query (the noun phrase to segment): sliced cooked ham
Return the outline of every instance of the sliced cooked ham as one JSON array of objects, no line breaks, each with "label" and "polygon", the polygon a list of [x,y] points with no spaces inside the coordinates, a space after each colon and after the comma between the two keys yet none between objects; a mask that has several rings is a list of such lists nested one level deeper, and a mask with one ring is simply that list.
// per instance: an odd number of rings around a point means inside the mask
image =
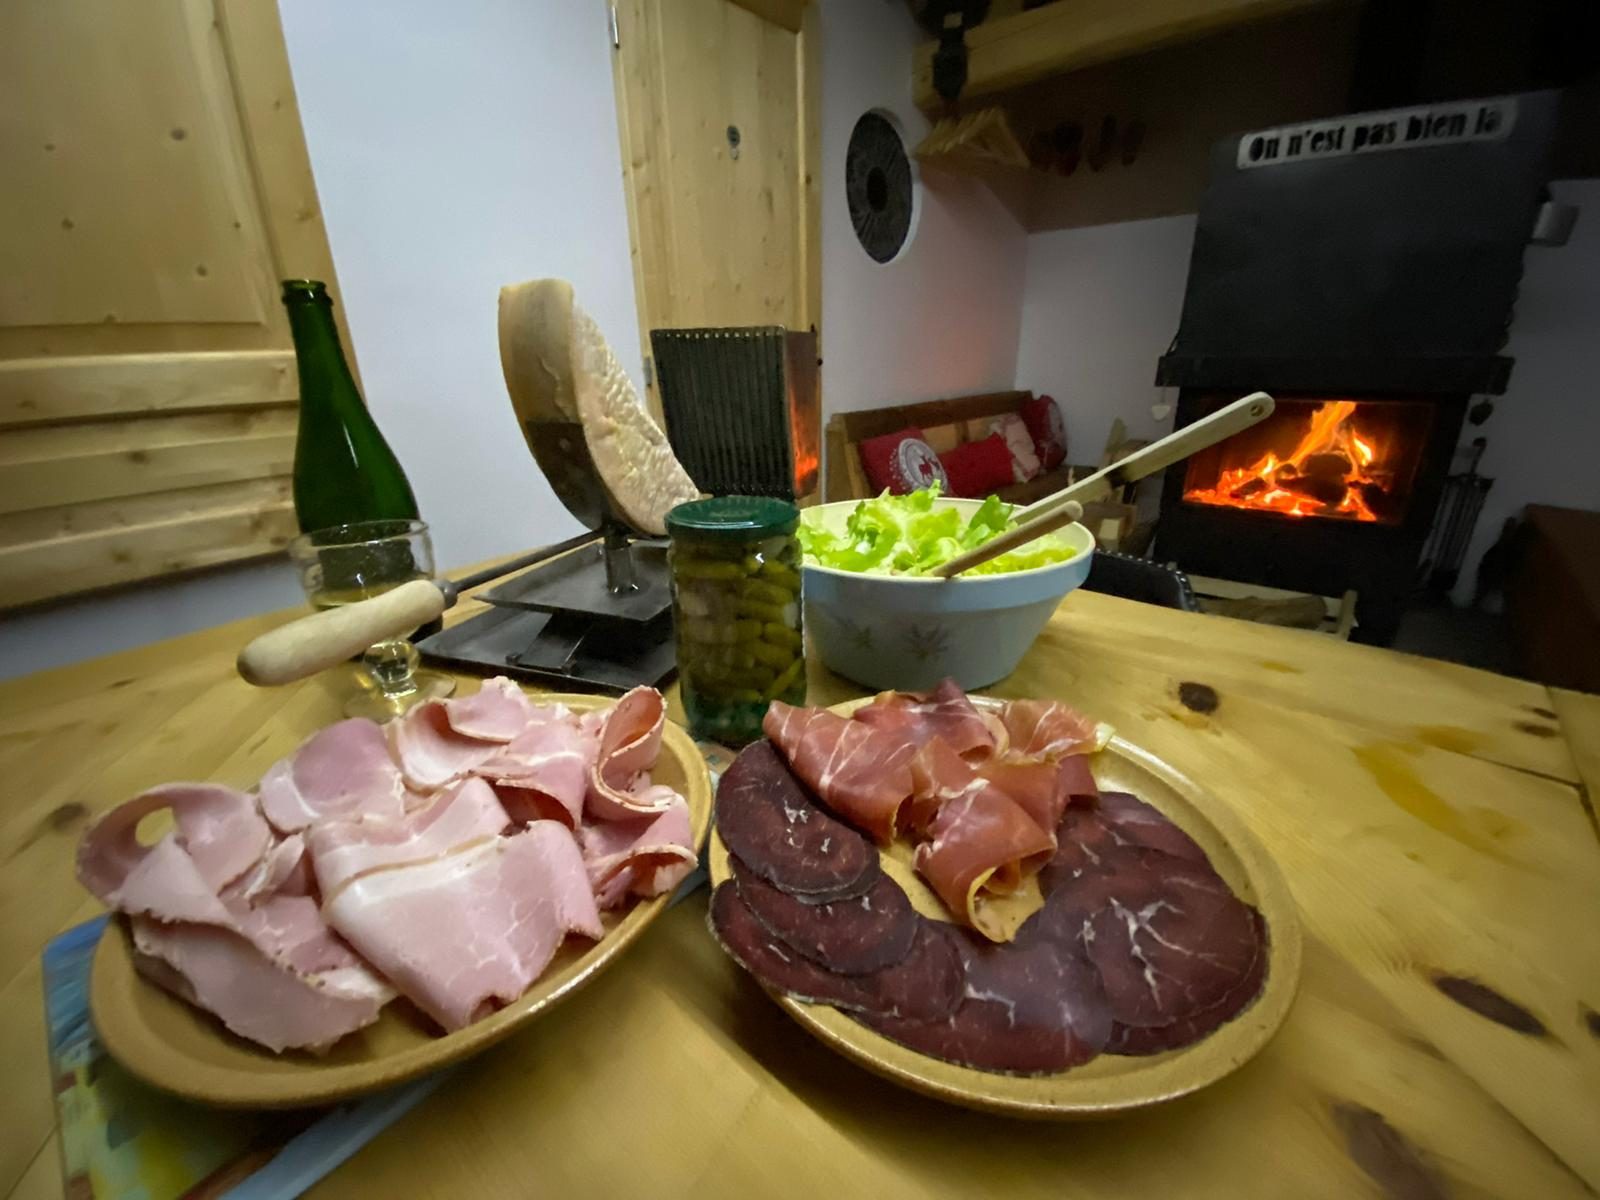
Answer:
[{"label": "sliced cooked ham", "polygon": [[318,886],[325,903],[334,899],[342,887],[370,871],[438,858],[462,847],[498,836],[512,822],[491,788],[481,779],[467,779],[452,789],[436,795],[430,805],[395,820],[380,817],[318,823],[306,833]]},{"label": "sliced cooked ham", "polygon": [[513,837],[495,839],[433,861],[367,873],[348,884],[326,906],[328,922],[407,997],[448,1030],[455,1030],[518,998],[543,972],[568,932],[598,940],[604,932],[579,849],[570,831],[556,821],[539,821]]},{"label": "sliced cooked ham", "polygon": [[1008,735],[1010,753],[1021,756],[1055,758],[1064,755],[1090,753],[1104,748],[1112,733],[1108,725],[1091,721],[1060,701],[1032,700],[1011,700],[1001,706],[1000,717]]},{"label": "sliced cooked ham", "polygon": [[916,745],[890,732],[859,721],[847,719],[823,709],[793,707],[774,700],[763,722],[764,731],[783,753],[793,771],[832,810],[885,845],[894,838],[901,810],[914,790],[910,764]]},{"label": "sliced cooked ham", "polygon": [[535,706],[518,685],[507,677],[494,677],[484,682],[475,694],[445,701],[446,718],[452,729],[463,736],[479,740],[504,743],[511,741],[521,734],[533,716]]},{"label": "sliced cooked ham", "polygon": [[416,706],[387,726],[394,757],[407,785],[418,792],[430,792],[446,786],[469,773],[501,752],[503,743],[484,740],[462,734],[451,725],[445,701],[433,700]]},{"label": "sliced cooked ham", "polygon": [[578,832],[579,841],[589,879],[600,909],[612,908],[628,895],[657,896],[676,888],[693,870],[697,862],[688,802],[669,788],[656,784],[660,794],[645,799],[651,804],[665,803],[656,815],[627,820],[586,823]]},{"label": "sliced cooked ham", "polygon": [[959,754],[984,759],[996,750],[995,734],[956,682],[946,678],[929,694],[883,692],[853,713],[854,719],[879,727],[918,744],[937,736]]},{"label": "sliced cooked ham", "polygon": [[587,800],[587,813],[599,820],[625,820],[662,811],[667,801],[636,790],[635,785],[654,764],[659,753],[665,722],[665,700],[656,689],[641,686],[627,693],[605,714],[600,730],[597,758],[590,772]]},{"label": "sliced cooked ham", "polygon": [[260,903],[275,895],[309,896],[315,883],[303,836],[299,834],[292,834],[278,842],[248,871],[223,890],[221,897],[227,904],[237,900],[249,905]]},{"label": "sliced cooked ham", "polygon": [[137,826],[146,816],[170,809],[175,825],[174,838],[208,889],[215,893],[252,868],[272,844],[273,836],[250,794],[215,784],[174,783],[154,788],[112,810],[87,830],[79,844],[76,862],[78,876],[83,885],[104,902],[111,904],[110,896],[150,851],[138,839]]},{"label": "sliced cooked ham", "polygon": [[324,1050],[344,1036],[372,1023],[394,992],[363,966],[349,966],[306,976],[272,961],[244,936],[217,926],[186,924],[170,925],[143,917],[132,918],[136,966],[158,984],[218,1016],[230,1030],[278,1052],[288,1049]]},{"label": "sliced cooked ham", "polygon": [[520,824],[539,819],[557,819],[575,829],[583,817],[585,799],[590,787],[590,773],[600,755],[598,733],[584,726],[572,712],[559,704],[534,708],[521,733],[472,770],[493,783],[511,817]]},{"label": "sliced cooked ham", "polygon": [[399,817],[405,807],[405,786],[390,753],[382,728],[369,720],[357,718],[339,722],[314,734],[291,755],[270,767],[259,783],[260,808],[270,823],[283,833],[299,832],[316,821],[365,814]]}]

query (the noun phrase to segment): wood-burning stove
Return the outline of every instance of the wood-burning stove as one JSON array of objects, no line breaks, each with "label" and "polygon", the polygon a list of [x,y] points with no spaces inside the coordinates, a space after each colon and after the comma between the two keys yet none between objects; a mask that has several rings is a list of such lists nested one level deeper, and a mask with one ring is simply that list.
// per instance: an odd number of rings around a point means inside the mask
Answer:
[{"label": "wood-burning stove", "polygon": [[1267,390],[1279,402],[1273,418],[1166,472],[1156,552],[1188,572],[1329,595],[1357,589],[1360,638],[1391,641],[1409,593],[1465,417],[1476,397],[1503,393],[1512,363],[1502,355],[1525,247],[1540,212],[1557,112],[1555,93],[1534,94],[1361,115],[1229,138],[1216,148],[1199,218],[1179,331],[1157,374],[1158,384],[1180,388],[1174,423],[1181,428],[1249,390]]}]

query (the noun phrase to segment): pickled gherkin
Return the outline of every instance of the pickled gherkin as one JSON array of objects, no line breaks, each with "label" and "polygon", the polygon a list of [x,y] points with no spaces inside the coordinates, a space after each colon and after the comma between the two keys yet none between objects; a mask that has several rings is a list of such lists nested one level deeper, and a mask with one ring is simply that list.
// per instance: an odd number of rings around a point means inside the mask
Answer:
[{"label": "pickled gherkin", "polygon": [[761,724],[771,700],[803,704],[806,684],[800,601],[800,551],[794,535],[799,517],[793,505],[770,498],[720,497],[680,505],[668,514],[677,650],[682,698],[693,734],[736,746],[761,737]]}]

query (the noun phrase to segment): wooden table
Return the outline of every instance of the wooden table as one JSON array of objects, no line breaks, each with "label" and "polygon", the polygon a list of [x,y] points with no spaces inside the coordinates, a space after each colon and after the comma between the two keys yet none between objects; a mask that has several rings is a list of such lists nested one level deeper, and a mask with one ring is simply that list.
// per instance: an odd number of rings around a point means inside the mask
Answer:
[{"label": "wooden table", "polygon": [[[1107,1197],[1590,1196],[1600,1187],[1600,850],[1589,800],[1600,783],[1600,699],[1308,634],[1168,611],[1082,592],[1070,596],[1020,670],[996,694],[1063,696],[1213,788],[1275,852],[1302,910],[1308,950],[1300,995],[1284,1029],[1262,1055],[1219,1086],[1151,1113],[1103,1124],[1044,1125],[980,1116],[923,1099],[871,1076],[815,1044],[723,956],[704,931],[704,892],[670,911],[617,968],[548,1018],[481,1057],[317,1188],[317,1196],[907,1196]],[[61,1194],[41,1010],[39,952],[46,939],[97,909],[72,880],[73,845],[92,816],[155,782],[188,777],[247,785],[310,730],[339,716],[333,679],[259,692],[233,676],[232,653],[275,618],[259,618],[0,686],[0,1055],[13,1081],[0,1096],[0,1192],[34,1198]],[[811,699],[831,704],[856,690],[819,670]]]}]

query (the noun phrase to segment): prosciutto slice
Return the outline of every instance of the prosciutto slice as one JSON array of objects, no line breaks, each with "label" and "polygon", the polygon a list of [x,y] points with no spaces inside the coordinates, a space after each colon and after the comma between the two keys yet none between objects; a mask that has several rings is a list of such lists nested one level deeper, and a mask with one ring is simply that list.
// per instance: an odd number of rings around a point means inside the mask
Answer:
[{"label": "prosciutto slice", "polygon": [[496,837],[512,823],[490,786],[480,779],[467,779],[451,790],[436,795],[431,804],[394,820],[378,817],[320,823],[307,832],[307,841],[314,864],[317,883],[325,902],[334,899],[342,888],[370,871],[436,858],[468,845]]},{"label": "prosciutto slice", "polygon": [[648,804],[666,803],[659,813],[626,821],[610,821],[587,824],[579,830],[579,840],[586,870],[600,909],[613,908],[629,894],[650,897],[673,890],[692,872],[697,862],[688,803],[671,789],[660,786],[661,795],[643,799]]},{"label": "prosciutto slice", "polygon": [[657,761],[665,723],[665,700],[656,689],[641,686],[627,693],[606,713],[600,730],[597,758],[590,772],[586,805],[588,814],[598,820],[625,820],[663,811],[669,802],[660,795],[640,791],[634,786]]},{"label": "prosciutto slice", "polygon": [[1055,850],[1055,836],[1043,830],[1020,806],[986,781],[978,778],[966,786],[959,795],[942,803],[930,829],[931,840],[916,846],[913,863],[957,919],[996,940],[1005,938],[999,927],[986,920],[979,895],[986,890],[997,893],[1016,891],[1025,877],[1033,875]]},{"label": "prosciutto slice", "polygon": [[282,833],[299,832],[318,820],[368,814],[399,817],[405,808],[405,786],[390,753],[383,729],[371,721],[357,718],[339,722],[316,733],[287,758],[270,767],[258,785],[261,810],[269,822]]},{"label": "prosciutto slice", "polygon": [[883,692],[853,713],[854,719],[886,730],[916,743],[922,743],[933,737],[939,737],[959,755],[986,758],[996,750],[996,738],[990,727],[955,681],[947,678],[931,692],[924,694]]},{"label": "prosciutto slice", "polygon": [[1002,705],[999,715],[1007,733],[1009,753],[1024,757],[1058,758],[1064,755],[1090,753],[1104,748],[1112,733],[1108,725],[1091,721],[1060,701],[1034,700],[1011,700]]},{"label": "prosciutto slice", "polygon": [[539,821],[513,837],[496,839],[432,861],[372,872],[352,880],[326,906],[328,922],[407,997],[448,1031],[459,1029],[520,996],[545,969],[568,932],[598,940],[604,932],[579,849],[570,831],[556,821]]},{"label": "prosciutto slice", "polygon": [[894,839],[901,810],[914,790],[910,763],[917,746],[886,730],[820,709],[792,707],[774,700],[762,724],[766,734],[782,752],[794,772],[832,810],[885,845]]}]

